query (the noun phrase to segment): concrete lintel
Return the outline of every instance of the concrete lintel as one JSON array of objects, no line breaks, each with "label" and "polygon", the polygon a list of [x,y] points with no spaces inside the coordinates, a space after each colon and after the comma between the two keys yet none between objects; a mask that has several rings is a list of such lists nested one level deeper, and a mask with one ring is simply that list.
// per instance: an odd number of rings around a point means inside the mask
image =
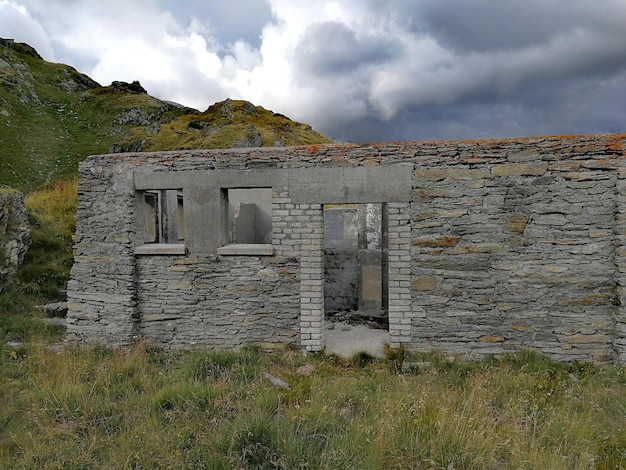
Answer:
[{"label": "concrete lintel", "polygon": [[234,244],[218,247],[217,252],[218,255],[233,256],[272,256],[274,253],[274,249],[272,245],[268,244]]},{"label": "concrete lintel", "polygon": [[389,166],[345,168],[317,168],[289,169],[289,193],[294,203],[317,203],[321,204],[344,203],[361,203],[406,202],[410,200],[412,183],[412,172],[403,165]]},{"label": "concrete lintel", "polygon": [[134,171],[134,184],[136,190],[165,189],[180,189],[186,187],[198,187],[207,186],[208,172],[199,170],[191,170],[187,171]]},{"label": "concrete lintel", "polygon": [[252,169],[248,170],[209,170],[165,171],[134,171],[134,178],[135,190],[162,189],[176,189],[194,187],[244,188],[253,188],[278,186],[287,181],[287,170],[277,169]]}]

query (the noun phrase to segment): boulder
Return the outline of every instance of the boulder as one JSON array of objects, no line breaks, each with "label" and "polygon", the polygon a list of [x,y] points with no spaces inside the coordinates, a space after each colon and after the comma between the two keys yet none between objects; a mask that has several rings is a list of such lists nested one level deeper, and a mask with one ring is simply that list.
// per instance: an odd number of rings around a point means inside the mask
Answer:
[{"label": "boulder", "polygon": [[4,291],[13,281],[17,271],[23,262],[27,251],[31,243],[30,236],[30,227],[28,215],[24,202],[23,196],[19,191],[11,189],[0,188],[0,292]]}]

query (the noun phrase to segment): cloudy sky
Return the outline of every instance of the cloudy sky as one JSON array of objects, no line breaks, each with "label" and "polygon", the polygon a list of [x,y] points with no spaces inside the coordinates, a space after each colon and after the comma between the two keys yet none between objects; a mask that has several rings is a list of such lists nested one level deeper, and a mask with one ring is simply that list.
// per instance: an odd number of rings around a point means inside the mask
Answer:
[{"label": "cloudy sky", "polygon": [[0,36],[31,44],[47,60],[69,64],[106,86],[113,80],[139,80],[150,94],[202,110],[225,98],[244,99],[308,124],[328,136],[340,140],[361,142],[471,138],[492,138],[541,135],[626,133],[626,0],[104,0],[0,0]]}]

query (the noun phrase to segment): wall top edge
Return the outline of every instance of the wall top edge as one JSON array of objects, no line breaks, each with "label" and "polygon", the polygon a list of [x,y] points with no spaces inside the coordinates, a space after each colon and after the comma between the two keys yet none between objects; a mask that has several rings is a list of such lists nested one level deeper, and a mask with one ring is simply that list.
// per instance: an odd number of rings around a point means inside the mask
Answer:
[{"label": "wall top edge", "polygon": [[344,153],[352,159],[386,156],[398,152],[407,152],[419,157],[422,152],[431,157],[434,151],[446,153],[452,151],[489,151],[500,152],[508,150],[517,151],[534,148],[554,149],[555,153],[562,153],[563,149],[570,147],[582,156],[599,153],[608,153],[615,158],[626,156],[626,134],[590,135],[537,136],[530,137],[495,139],[426,141],[365,143],[339,143],[308,145],[285,147],[267,147],[163,151],[122,153],[91,155],[87,159],[106,159],[110,161],[124,161],[130,158],[139,157],[143,159],[189,157],[201,158],[206,157],[227,156],[237,158],[268,156],[273,160],[281,160],[281,156],[310,158],[321,157],[327,154],[339,154]]}]

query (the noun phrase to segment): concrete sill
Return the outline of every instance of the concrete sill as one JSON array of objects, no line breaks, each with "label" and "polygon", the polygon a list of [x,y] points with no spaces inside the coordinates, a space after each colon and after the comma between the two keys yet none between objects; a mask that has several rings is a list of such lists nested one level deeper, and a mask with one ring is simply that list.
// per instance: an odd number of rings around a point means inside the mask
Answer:
[{"label": "concrete sill", "polygon": [[153,243],[151,244],[146,244],[139,246],[135,248],[135,255],[186,255],[186,248],[184,244],[161,244]]},{"label": "concrete sill", "polygon": [[275,253],[272,244],[234,244],[218,247],[217,252],[218,255],[229,256],[271,256]]}]

